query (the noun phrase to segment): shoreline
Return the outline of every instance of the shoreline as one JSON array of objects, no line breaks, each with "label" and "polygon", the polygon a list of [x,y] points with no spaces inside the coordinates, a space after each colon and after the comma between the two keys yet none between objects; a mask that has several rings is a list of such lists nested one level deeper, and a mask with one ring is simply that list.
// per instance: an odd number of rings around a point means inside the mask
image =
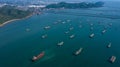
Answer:
[{"label": "shoreline", "polygon": [[11,22],[20,20],[25,19],[26,19],[32,16],[34,14],[31,14],[23,18],[17,19],[12,19],[5,22],[1,24],[0,23],[0,27],[2,27],[7,24]]}]

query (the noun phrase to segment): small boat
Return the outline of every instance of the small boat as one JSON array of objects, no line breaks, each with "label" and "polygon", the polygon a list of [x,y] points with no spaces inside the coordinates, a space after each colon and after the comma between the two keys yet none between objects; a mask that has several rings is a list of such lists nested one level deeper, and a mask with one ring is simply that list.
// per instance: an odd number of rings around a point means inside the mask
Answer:
[{"label": "small boat", "polygon": [[67,22],[70,22],[70,20],[67,20]]},{"label": "small boat", "polygon": [[114,63],[116,60],[116,56],[110,56],[112,57],[108,60],[112,63]]},{"label": "small boat", "polygon": [[111,46],[111,43],[109,43],[107,47],[108,48],[112,47]]},{"label": "small boat", "polygon": [[67,22],[62,22],[62,24],[65,24]]},{"label": "small boat", "polygon": [[47,34],[43,35],[42,36],[43,39],[47,37]]},{"label": "small boat", "polygon": [[114,24],[110,23],[109,22],[109,26],[112,26]]},{"label": "small boat", "polygon": [[75,27],[71,27],[70,29],[69,27],[69,30],[73,30],[74,28]]},{"label": "small boat", "polygon": [[30,30],[31,29],[27,28],[26,31],[29,32]]},{"label": "small boat", "polygon": [[45,54],[44,50],[43,52],[42,52],[37,56],[33,56],[32,61],[35,61],[42,58]]},{"label": "small boat", "polygon": [[107,31],[105,30],[103,30],[102,33],[103,34]]},{"label": "small boat", "polygon": [[93,38],[95,34],[93,33],[88,37]]},{"label": "small boat", "polygon": [[51,27],[50,26],[46,26],[46,27],[43,28],[45,29],[50,29]]},{"label": "small boat", "polygon": [[54,24],[58,24],[58,22],[54,22]]},{"label": "small boat", "polygon": [[68,34],[69,32],[70,31],[66,31],[65,34]]},{"label": "small boat", "polygon": [[93,29],[93,27],[90,27],[91,32]]},{"label": "small boat", "polygon": [[71,35],[70,38],[74,38],[75,36],[76,35]]},{"label": "small boat", "polygon": [[78,55],[82,52],[83,48],[80,48],[73,54],[77,56]]},{"label": "small boat", "polygon": [[60,42],[56,45],[61,46],[65,43],[62,41]]},{"label": "small boat", "polygon": [[79,28],[82,28],[82,25],[79,25]]},{"label": "small boat", "polygon": [[90,25],[91,26],[93,26],[92,22]]}]

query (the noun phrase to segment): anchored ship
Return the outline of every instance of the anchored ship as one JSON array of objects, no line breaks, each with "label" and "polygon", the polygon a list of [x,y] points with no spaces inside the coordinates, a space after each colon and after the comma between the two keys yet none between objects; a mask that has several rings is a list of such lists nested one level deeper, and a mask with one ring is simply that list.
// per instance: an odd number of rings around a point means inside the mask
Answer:
[{"label": "anchored ship", "polygon": [[93,33],[88,37],[93,38],[95,34]]},{"label": "anchored ship", "polygon": [[110,48],[111,47],[111,43],[109,43],[107,47]]},{"label": "anchored ship", "polygon": [[38,55],[37,56],[33,56],[32,61],[35,61],[41,59],[45,54],[44,50],[43,52],[42,52]]},{"label": "anchored ship", "polygon": [[47,37],[47,34],[43,35],[42,36],[43,39]]},{"label": "anchored ship", "polygon": [[45,29],[50,29],[51,27],[50,26],[46,26],[46,27],[43,28]]},{"label": "anchored ship", "polygon": [[102,33],[103,34],[107,31],[105,30],[103,30]]},{"label": "anchored ship", "polygon": [[61,46],[65,43],[62,41],[60,42],[56,45]]},{"label": "anchored ship", "polygon": [[114,63],[116,60],[116,56],[112,56],[109,61],[112,63]]},{"label": "anchored ship", "polygon": [[70,38],[74,38],[75,36],[76,35],[71,35]]},{"label": "anchored ship", "polygon": [[76,56],[80,54],[82,52],[83,48],[81,48],[75,52],[74,55],[76,55]]},{"label": "anchored ship", "polygon": [[69,30],[73,30],[74,28],[75,27],[71,27],[70,29],[69,27]]}]

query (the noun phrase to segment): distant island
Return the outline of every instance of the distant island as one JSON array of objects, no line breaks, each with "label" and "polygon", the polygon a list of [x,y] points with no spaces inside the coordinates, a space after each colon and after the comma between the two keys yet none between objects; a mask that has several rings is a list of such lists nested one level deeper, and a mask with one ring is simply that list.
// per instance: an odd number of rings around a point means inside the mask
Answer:
[{"label": "distant island", "polygon": [[103,2],[99,1],[101,2],[89,3],[85,2],[77,3],[70,3],[62,2],[54,4],[50,4],[45,7],[46,8],[64,8],[73,9],[86,8],[90,8],[103,7],[104,3],[105,2]]},{"label": "distant island", "polygon": [[14,6],[6,5],[7,6],[0,7],[0,26],[2,26],[9,22],[21,19],[25,18],[31,15],[32,13],[30,11],[26,10],[22,10],[18,9]]}]

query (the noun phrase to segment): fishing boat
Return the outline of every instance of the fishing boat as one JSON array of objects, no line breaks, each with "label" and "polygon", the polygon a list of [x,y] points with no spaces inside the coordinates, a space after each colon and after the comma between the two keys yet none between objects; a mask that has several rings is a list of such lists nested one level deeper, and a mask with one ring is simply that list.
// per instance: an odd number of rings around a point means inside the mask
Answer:
[{"label": "fishing boat", "polygon": [[110,56],[112,57],[108,60],[112,63],[114,63],[116,60],[116,56]]},{"label": "fishing boat", "polygon": [[78,55],[82,52],[83,48],[80,48],[73,54],[77,56]]},{"label": "fishing boat", "polygon": [[43,50],[39,55],[35,56],[33,56],[32,61],[36,61],[42,58],[45,54],[45,52]]}]

